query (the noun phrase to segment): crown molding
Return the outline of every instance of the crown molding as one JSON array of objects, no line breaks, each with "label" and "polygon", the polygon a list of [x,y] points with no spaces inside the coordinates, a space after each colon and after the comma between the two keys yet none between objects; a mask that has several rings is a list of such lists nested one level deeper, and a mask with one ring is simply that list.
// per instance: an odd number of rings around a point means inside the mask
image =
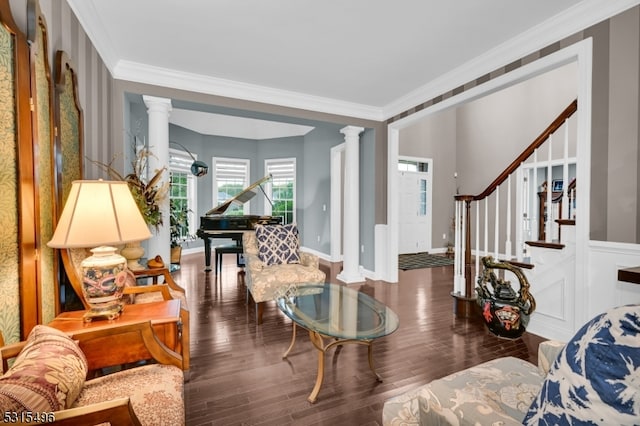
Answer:
[{"label": "crown molding", "polygon": [[113,42],[105,35],[109,33],[105,29],[104,23],[99,18],[99,14],[94,7],[92,2],[83,0],[65,0],[75,15],[84,31],[91,41],[102,60],[109,71],[113,76],[113,68],[118,58],[117,52],[113,48]]},{"label": "crown molding", "polygon": [[585,0],[548,20],[411,92],[382,107],[354,103],[224,79],[189,73],[128,61],[119,60],[110,40],[96,34],[105,34],[104,26],[91,2],[80,0],[66,0],[114,78],[129,81],[262,103],[377,121],[384,121],[446,92],[476,79],[486,74],[600,22],[639,4],[640,0]]},{"label": "crown molding", "polygon": [[537,51],[555,42],[559,41],[639,4],[640,0],[585,0],[548,20],[513,38],[491,50],[398,99],[385,106],[383,110],[383,116],[386,120],[451,90]]},{"label": "crown molding", "polygon": [[92,3],[84,0],[66,0],[114,79],[119,79],[128,81],[208,94],[319,112],[347,116],[365,120],[382,121],[382,108],[321,97],[246,83],[179,71],[128,61],[120,60],[111,40],[105,39],[106,29]]},{"label": "crown molding", "polygon": [[112,73],[115,78],[135,82],[148,84],[249,101],[264,103],[331,114],[335,114],[368,120],[381,121],[383,112],[380,108],[333,99],[314,96],[302,93],[283,90],[197,74],[189,73],[128,61],[118,61]]}]

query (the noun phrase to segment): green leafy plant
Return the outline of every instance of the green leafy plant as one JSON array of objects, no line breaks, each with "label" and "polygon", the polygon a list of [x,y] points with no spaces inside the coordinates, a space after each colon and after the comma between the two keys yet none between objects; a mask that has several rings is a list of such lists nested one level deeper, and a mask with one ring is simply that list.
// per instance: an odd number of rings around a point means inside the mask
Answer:
[{"label": "green leafy plant", "polygon": [[189,209],[177,200],[171,199],[170,202],[170,231],[171,247],[176,247],[186,240],[190,238],[189,233]]}]

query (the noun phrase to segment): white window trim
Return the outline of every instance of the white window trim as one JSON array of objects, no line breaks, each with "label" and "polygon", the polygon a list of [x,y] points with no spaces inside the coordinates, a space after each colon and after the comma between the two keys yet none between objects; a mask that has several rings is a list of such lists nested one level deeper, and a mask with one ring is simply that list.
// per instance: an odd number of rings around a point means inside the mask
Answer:
[{"label": "white window trim", "polygon": [[[218,162],[222,163],[226,162],[231,163],[237,163],[244,164],[245,167],[244,182],[243,186],[246,188],[250,183],[249,179],[250,177],[250,160],[242,158],[220,157],[212,157],[212,177],[213,181],[212,188],[212,198],[214,205],[218,205],[218,181],[217,176]],[[243,211],[245,215],[250,213],[250,201],[243,204]]]},{"label": "white window trim", "polygon": [[[170,171],[185,172],[187,173],[187,196],[189,212],[188,211],[189,231],[189,235],[195,235],[197,230],[196,212],[198,211],[197,198],[197,178],[191,173],[190,166],[192,164],[193,160],[189,154],[181,150],[170,148],[169,151],[169,167]],[[172,158],[179,158],[179,163],[172,162]],[[192,154],[195,159],[197,159],[197,154]]]},{"label": "white window trim", "polygon": [[[279,158],[265,159],[264,166],[265,173],[269,174],[270,173],[269,169],[270,165],[274,164],[283,163],[292,163],[293,167],[293,200],[292,223],[296,223],[296,209],[297,202],[296,204],[297,195],[296,197],[297,179],[297,165],[295,157],[291,157],[287,158]],[[273,201],[273,190],[272,181],[269,181],[266,186],[265,191],[269,198],[269,200]],[[272,207],[269,201],[265,201],[265,215],[272,215]]]}]

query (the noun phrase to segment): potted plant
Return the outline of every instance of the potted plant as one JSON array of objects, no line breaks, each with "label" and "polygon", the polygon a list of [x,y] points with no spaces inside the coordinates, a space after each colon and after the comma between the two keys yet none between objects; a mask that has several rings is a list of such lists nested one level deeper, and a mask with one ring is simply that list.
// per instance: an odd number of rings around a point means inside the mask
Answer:
[{"label": "potted plant", "polygon": [[[168,194],[169,182],[162,182],[163,173],[168,169],[164,167],[154,170],[151,178],[146,178],[150,155],[154,155],[148,148],[136,149],[135,157],[132,163],[132,171],[125,176],[112,166],[116,156],[108,163],[90,160],[96,165],[106,172],[110,178],[127,182],[130,191],[147,225],[157,231],[163,224],[161,205]],[[121,253],[128,261],[128,268],[135,270],[145,269],[138,261],[145,253],[140,241],[127,243]]]},{"label": "potted plant", "polygon": [[161,203],[168,196],[169,183],[161,181],[163,173],[167,170],[166,166],[155,170],[151,178],[146,178],[146,171],[148,167],[148,158],[154,154],[147,148],[143,148],[138,150],[132,163],[132,172],[123,176],[113,165],[113,163],[117,157],[115,157],[108,163],[91,160],[90,161],[106,172],[111,179],[126,181],[136,203],[146,223],[157,231],[163,225],[162,214],[160,208]]},{"label": "potted plant", "polygon": [[170,228],[171,250],[171,264],[180,264],[182,247],[181,245],[185,240],[189,239],[189,210],[180,200],[170,199]]}]

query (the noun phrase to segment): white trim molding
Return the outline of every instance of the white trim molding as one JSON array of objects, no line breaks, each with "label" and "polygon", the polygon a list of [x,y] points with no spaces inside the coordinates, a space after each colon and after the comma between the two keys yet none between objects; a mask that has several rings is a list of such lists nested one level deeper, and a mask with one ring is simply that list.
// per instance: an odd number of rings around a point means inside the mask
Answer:
[{"label": "white trim molding", "polygon": [[383,121],[443,93],[442,88],[449,90],[462,85],[554,42],[567,37],[639,4],[640,0],[584,0],[560,14],[538,25],[438,78],[382,107],[349,102],[267,87],[153,66],[119,59],[111,41],[97,36],[103,33],[103,24],[92,3],[84,0],[66,0],[113,77],[117,79],[245,100],[370,120]]},{"label": "white trim molding", "polygon": [[460,86],[537,51],[546,46],[570,36],[639,4],[639,0],[612,1],[608,0],[585,0],[548,20],[515,37],[474,59],[385,106],[382,115],[387,119],[414,107],[447,91]]},{"label": "white trim molding", "polygon": [[[586,254],[585,249],[589,231],[589,217],[588,212],[590,183],[591,103],[591,81],[592,41],[590,38],[576,43],[489,81],[392,123],[388,126],[387,201],[387,233],[385,266],[380,269],[385,271],[383,279],[390,282],[398,282],[399,202],[397,191],[398,179],[396,171],[399,154],[399,136],[400,130],[431,114],[466,103],[513,85],[573,61],[578,61],[578,88],[579,112],[577,126],[578,141],[577,178],[585,192],[577,207],[581,216],[576,225],[576,242],[578,246],[576,257],[576,282],[586,282],[585,276]],[[578,299],[585,296],[578,293],[576,301],[576,314],[578,321],[584,318],[584,305],[580,305],[583,301]]]}]

